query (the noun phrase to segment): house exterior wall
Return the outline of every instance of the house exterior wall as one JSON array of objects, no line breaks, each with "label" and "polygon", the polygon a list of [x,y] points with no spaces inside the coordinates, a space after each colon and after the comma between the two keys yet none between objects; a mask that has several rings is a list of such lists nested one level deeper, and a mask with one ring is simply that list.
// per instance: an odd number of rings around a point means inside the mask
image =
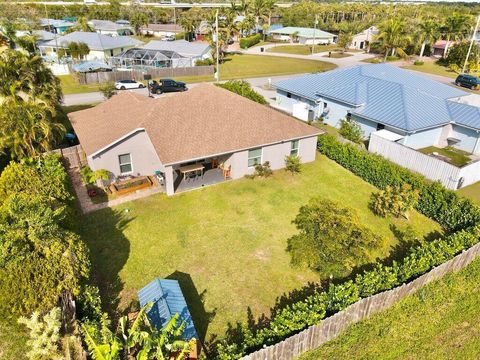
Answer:
[{"label": "house exterior wall", "polygon": [[[272,170],[277,170],[285,167],[285,157],[290,155],[291,145],[290,140],[285,142],[262,147],[262,152],[261,163],[269,161]],[[232,179],[237,179],[254,172],[254,167],[248,167],[248,150],[233,153],[229,160],[229,164],[231,165],[231,173]],[[313,136],[299,140],[299,155],[302,163],[307,163],[315,160],[317,141],[317,137]]]},{"label": "house exterior wall", "polygon": [[115,176],[123,175],[120,172],[119,155],[131,153],[132,169],[131,175],[153,175],[157,170],[164,171],[164,168],[160,161],[156,152],[146,132],[141,130],[123,140],[95,156],[88,156],[88,162],[92,170],[105,169]]},{"label": "house exterior wall", "polygon": [[315,38],[299,37],[299,42],[300,44],[311,45],[315,43],[316,44],[329,44],[334,43],[334,39],[333,37],[327,38]]},{"label": "house exterior wall", "polygon": [[463,127],[457,125],[453,125],[450,135],[452,137],[460,140],[460,142],[453,145],[455,148],[472,153],[480,153],[480,147],[479,140],[480,134],[475,130]]},{"label": "house exterior wall", "polygon": [[407,146],[414,149],[419,149],[424,148],[430,146],[437,146],[440,142],[441,136],[443,131],[443,127],[439,127],[430,129],[406,135],[402,143]]},{"label": "house exterior wall", "polygon": [[[133,47],[134,46],[128,46],[124,47],[118,48],[103,51],[99,50],[90,50],[89,54],[84,59],[90,61],[100,60],[104,61],[112,56],[112,50],[113,52],[113,56],[119,55],[124,51]],[[43,47],[40,49],[43,55],[52,56],[56,58],[57,54],[56,48],[52,47]]]},{"label": "house exterior wall", "polygon": [[360,126],[362,130],[364,135],[364,139],[369,139],[372,132],[378,131],[377,130],[378,123],[367,119],[362,118],[358,116],[352,116],[352,117]]}]

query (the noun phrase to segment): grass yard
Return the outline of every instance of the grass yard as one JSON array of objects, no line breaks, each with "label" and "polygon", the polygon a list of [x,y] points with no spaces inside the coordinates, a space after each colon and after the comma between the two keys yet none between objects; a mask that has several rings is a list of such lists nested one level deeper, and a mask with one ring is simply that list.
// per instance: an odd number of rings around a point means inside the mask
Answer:
[{"label": "grass yard", "polygon": [[428,61],[421,65],[412,65],[404,66],[403,68],[416,71],[447,77],[455,79],[458,75],[458,74],[448,68],[447,67],[436,64],[435,62]]},{"label": "grass yard", "polygon": [[[269,76],[318,72],[327,71],[336,68],[335,64],[316,60],[309,60],[281,57],[240,54],[228,55],[225,62],[220,65],[220,80],[240,79]],[[79,85],[70,74],[63,76],[59,76],[64,94],[72,94],[99,91],[99,84]],[[207,76],[174,77],[175,80],[183,81],[187,83],[214,81],[214,76]]]},{"label": "grass yard", "polygon": [[472,200],[479,205],[480,205],[480,182],[478,182],[471,185],[464,187],[457,191],[461,194],[461,195],[471,199]]},{"label": "grass yard", "polygon": [[332,53],[328,55],[324,55],[323,57],[328,58],[343,58],[352,56],[353,55],[345,52],[332,52]]},{"label": "grass yard", "polygon": [[461,150],[456,149],[452,147],[440,148],[433,146],[428,147],[417,150],[423,153],[429,155],[435,152],[442,156],[446,157],[449,163],[458,167],[461,167],[469,163],[471,160],[468,153]]},{"label": "grass yard", "polygon": [[5,360],[22,360],[27,359],[25,352],[26,341],[28,340],[26,329],[23,325],[17,324],[14,320],[0,319],[0,359]]},{"label": "grass yard", "polygon": [[[283,53],[301,55],[308,55],[312,54],[312,45],[279,45],[265,50],[268,52]],[[338,50],[340,49],[338,45],[334,44],[328,45],[315,45],[314,53],[318,53]]]},{"label": "grass yard", "polygon": [[[255,319],[263,313],[268,315],[277,298],[285,293],[320,280],[318,275],[308,270],[291,268],[289,255],[286,251],[286,239],[297,232],[291,222],[297,214],[299,207],[315,196],[331,199],[357,209],[362,222],[387,239],[389,248],[371,256],[386,257],[395,246],[397,256],[402,248],[392,231],[392,224],[404,229],[408,223],[400,218],[393,221],[374,216],[367,207],[373,187],[324,156],[318,155],[318,160],[305,166],[302,173],[294,176],[282,170],[267,179],[241,179],[169,197],[160,194],[121,205],[112,209],[106,209],[84,216],[81,233],[91,249],[93,268],[92,275],[100,287],[107,306],[125,308],[136,295],[136,291],[156,277],[169,277],[179,280],[184,291],[200,337],[206,336],[207,341],[214,334],[224,335],[229,322],[246,321],[249,310]],[[439,225],[413,211],[410,223],[420,236],[439,232]]]},{"label": "grass yard", "polygon": [[442,279],[432,283],[400,302],[392,308],[369,319],[352,326],[340,337],[327,343],[321,347],[302,356],[299,360],[342,359],[477,359],[480,352],[480,310],[479,306],[480,292],[480,259],[477,259],[465,269],[458,273],[448,275]]}]

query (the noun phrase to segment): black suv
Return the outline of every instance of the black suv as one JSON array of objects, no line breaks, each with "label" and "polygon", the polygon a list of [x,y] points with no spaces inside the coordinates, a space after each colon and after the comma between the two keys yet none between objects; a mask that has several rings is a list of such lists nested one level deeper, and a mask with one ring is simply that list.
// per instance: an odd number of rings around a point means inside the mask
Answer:
[{"label": "black suv", "polygon": [[474,76],[465,74],[461,74],[456,78],[455,83],[458,86],[462,86],[473,90],[478,88],[480,84],[480,79]]},{"label": "black suv", "polygon": [[160,79],[158,82],[154,80],[149,84],[149,88],[151,93],[154,94],[160,94],[169,92],[173,92],[186,91],[187,89],[186,84],[182,82],[178,82],[170,79]]}]

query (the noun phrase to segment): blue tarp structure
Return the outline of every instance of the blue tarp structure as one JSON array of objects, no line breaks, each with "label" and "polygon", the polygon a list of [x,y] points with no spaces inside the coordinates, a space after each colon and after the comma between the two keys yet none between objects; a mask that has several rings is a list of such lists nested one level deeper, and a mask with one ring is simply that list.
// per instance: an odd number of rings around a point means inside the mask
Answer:
[{"label": "blue tarp structure", "polygon": [[178,280],[173,280],[156,278],[138,292],[138,297],[141,308],[150,302],[154,304],[147,314],[152,325],[159,329],[164,327],[169,320],[178,312],[180,321],[185,321],[186,325],[182,335],[183,339],[188,340],[194,338],[198,340],[199,338],[195,329],[192,318],[179,284]]},{"label": "blue tarp structure", "polygon": [[86,61],[81,63],[75,64],[72,67],[75,72],[79,72],[83,73],[96,71],[103,70],[112,70],[111,66],[101,62],[91,61]]}]

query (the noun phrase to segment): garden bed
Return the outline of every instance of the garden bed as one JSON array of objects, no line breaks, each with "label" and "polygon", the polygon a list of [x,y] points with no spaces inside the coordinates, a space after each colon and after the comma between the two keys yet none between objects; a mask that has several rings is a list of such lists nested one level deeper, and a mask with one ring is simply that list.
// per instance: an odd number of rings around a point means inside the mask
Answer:
[{"label": "garden bed", "polygon": [[110,187],[110,191],[115,195],[123,195],[137,191],[143,189],[151,187],[153,184],[152,180],[146,176],[141,177],[137,177],[132,179],[125,180],[111,184]]},{"label": "garden bed", "polygon": [[440,148],[433,146],[428,147],[417,150],[422,153],[427,155],[436,157],[455,166],[460,167],[466,165],[471,161],[470,154],[466,152],[452,147]]}]

